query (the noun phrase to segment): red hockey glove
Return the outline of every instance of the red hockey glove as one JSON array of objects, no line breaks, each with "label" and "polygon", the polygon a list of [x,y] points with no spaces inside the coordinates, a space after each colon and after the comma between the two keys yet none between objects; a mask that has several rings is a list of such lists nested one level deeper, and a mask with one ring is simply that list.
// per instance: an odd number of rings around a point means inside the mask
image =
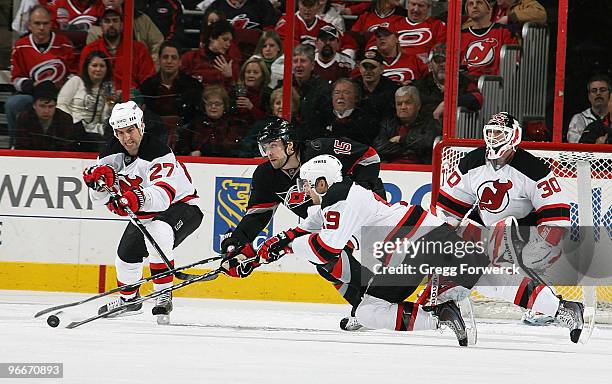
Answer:
[{"label": "red hockey glove", "polygon": [[265,264],[273,262],[277,260],[290,250],[288,245],[296,238],[309,233],[297,227],[283,232],[282,232],[266,240],[258,251],[258,255],[262,264]]},{"label": "red hockey glove", "polygon": [[107,208],[112,212],[118,215],[123,216],[127,216],[128,214],[126,210],[128,208],[134,213],[140,210],[144,204],[145,198],[143,191],[139,188],[134,188],[122,194],[122,196],[107,203]]},{"label": "red hockey glove", "polygon": [[249,276],[253,271],[253,270],[261,265],[257,260],[257,257],[251,244],[247,243],[243,248],[230,251],[222,261],[220,267],[220,271],[227,276],[238,278],[244,278]]},{"label": "red hockey glove", "polygon": [[85,183],[88,187],[93,189],[97,191],[101,191],[103,190],[98,184],[99,181],[103,181],[109,188],[114,186],[117,179],[117,175],[115,170],[111,167],[107,165],[96,165],[86,168],[83,172],[83,179]]}]

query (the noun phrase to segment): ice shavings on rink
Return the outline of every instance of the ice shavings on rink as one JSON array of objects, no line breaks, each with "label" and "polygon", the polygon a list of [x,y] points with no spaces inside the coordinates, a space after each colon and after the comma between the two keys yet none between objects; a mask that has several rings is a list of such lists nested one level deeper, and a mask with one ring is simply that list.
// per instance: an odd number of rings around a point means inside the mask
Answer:
[{"label": "ice shavings on rink", "polygon": [[[133,383],[364,383],[416,383],[420,382],[464,384],[483,383],[542,383],[609,382],[612,372],[612,327],[598,326],[587,346],[571,346],[566,329],[554,327],[528,327],[513,321],[502,322],[483,320],[478,322],[478,345],[460,349],[452,332],[429,332],[398,333],[387,331],[344,332],[338,329],[339,319],[348,314],[349,306],[319,304],[192,299],[175,298],[170,326],[159,326],[150,313],[152,304],[146,301],[143,314],[113,320],[101,319],[75,329],[51,328],[46,323],[46,317],[34,319],[33,314],[47,307],[80,299],[88,295],[40,292],[0,291],[0,362],[64,362],[64,379],[0,379],[0,383]],[[72,308],[73,317],[94,314],[100,301]]]}]

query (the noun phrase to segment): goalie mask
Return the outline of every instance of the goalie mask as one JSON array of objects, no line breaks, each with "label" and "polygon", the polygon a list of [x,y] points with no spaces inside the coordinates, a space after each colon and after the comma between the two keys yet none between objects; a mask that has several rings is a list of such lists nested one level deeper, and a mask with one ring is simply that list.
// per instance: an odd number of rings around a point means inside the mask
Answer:
[{"label": "goalie mask", "polygon": [[521,141],[522,128],[517,120],[507,112],[501,112],[492,116],[488,123],[484,126],[483,131],[484,140],[486,145],[486,157],[490,160],[496,160],[502,158],[506,158],[510,153],[514,152]]},{"label": "goalie mask", "polygon": [[334,183],[342,181],[342,164],[336,157],[329,155],[320,155],[313,158],[302,165],[300,169],[300,176],[297,180],[298,186],[299,189],[303,188],[306,180],[318,196],[324,196],[326,192],[322,193],[317,192],[315,188],[317,181],[324,178],[327,183],[329,189]]},{"label": "goalie mask", "polygon": [[109,121],[114,131],[134,125],[140,130],[141,134],[144,134],[144,129],[143,112],[137,104],[133,101],[129,101],[125,103],[119,103],[114,106]]}]

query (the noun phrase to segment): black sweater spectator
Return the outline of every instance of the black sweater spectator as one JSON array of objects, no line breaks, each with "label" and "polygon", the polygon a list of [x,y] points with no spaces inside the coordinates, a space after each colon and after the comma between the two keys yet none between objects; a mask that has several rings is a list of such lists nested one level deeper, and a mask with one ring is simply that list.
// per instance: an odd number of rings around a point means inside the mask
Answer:
[{"label": "black sweater spectator", "polygon": [[603,144],[612,144],[612,131],[611,114],[609,114],[602,120],[598,120],[591,123],[587,125],[580,138],[580,143]]}]

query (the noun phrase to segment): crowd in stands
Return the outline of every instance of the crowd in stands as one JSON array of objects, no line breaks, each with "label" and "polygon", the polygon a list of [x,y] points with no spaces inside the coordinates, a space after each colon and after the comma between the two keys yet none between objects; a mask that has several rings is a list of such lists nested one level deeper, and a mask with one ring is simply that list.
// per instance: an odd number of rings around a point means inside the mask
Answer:
[{"label": "crowd in stands", "polygon": [[[282,85],[285,80],[283,46],[289,16],[294,18],[291,109],[292,120],[303,140],[321,137],[348,137],[374,147],[386,162],[430,163],[433,143],[440,134],[444,105],[446,45],[445,13],[432,15],[433,0],[377,0],[358,2],[327,0],[298,0],[295,14],[284,14],[284,2],[274,0],[136,1],[133,25],[131,98],[143,107],[147,132],[168,143],[178,155],[199,156],[254,157],[258,155],[255,137],[266,121],[282,115]],[[127,59],[124,55],[124,0],[22,0],[18,26],[25,34],[16,41],[11,59],[12,79],[17,93],[5,103],[11,148],[98,151],[113,133],[107,121],[114,104],[123,98],[120,91]],[[546,10],[535,0],[465,0],[461,37],[458,106],[477,112],[484,102],[476,84],[479,76],[499,73],[499,48],[505,44],[521,44],[517,32],[525,22],[546,24]],[[573,117],[567,137],[570,142],[612,142],[610,118],[610,79],[597,75],[586,84],[591,108]],[[196,40],[187,36],[183,11],[188,4],[204,11]],[[356,15],[357,20],[345,19],[341,15]]]}]

